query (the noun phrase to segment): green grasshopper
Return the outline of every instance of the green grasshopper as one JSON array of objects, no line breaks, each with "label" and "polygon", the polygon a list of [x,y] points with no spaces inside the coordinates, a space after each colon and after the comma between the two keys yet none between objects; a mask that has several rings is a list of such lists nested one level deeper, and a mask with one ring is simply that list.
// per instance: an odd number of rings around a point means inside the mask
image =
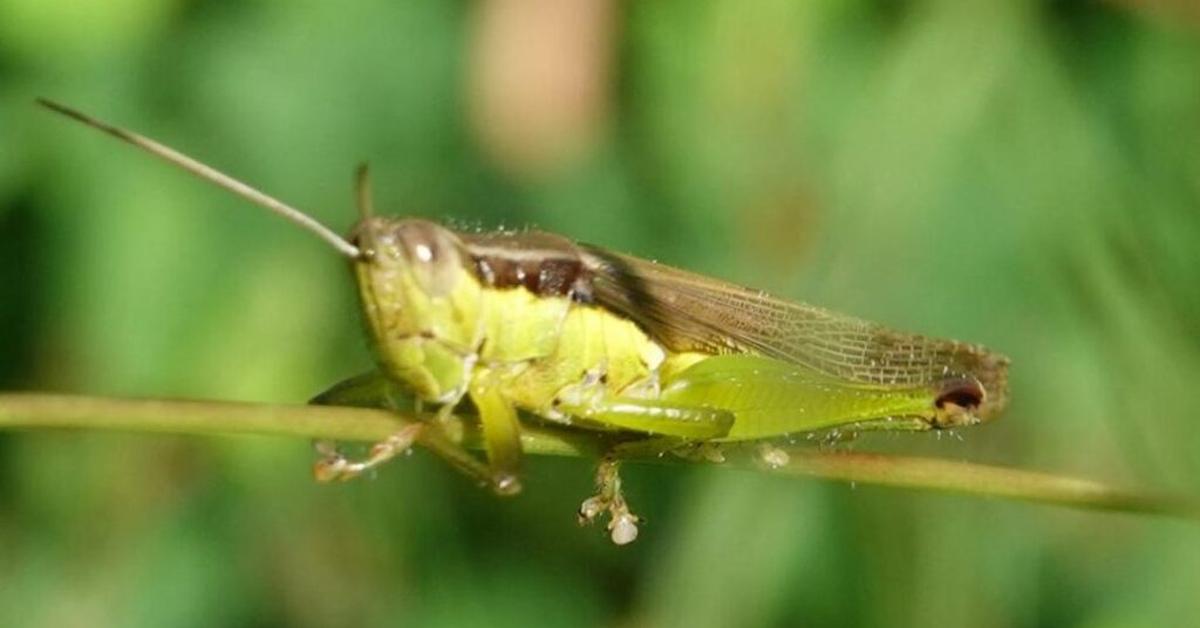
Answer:
[{"label": "green grasshopper", "polygon": [[[345,480],[366,472],[420,442],[502,495],[520,492],[521,410],[530,419],[621,435],[597,471],[598,494],[584,502],[579,515],[585,523],[607,513],[612,540],[622,545],[636,539],[638,517],[631,512],[621,492],[617,461],[635,451],[682,452],[724,443],[763,441],[829,429],[918,431],[969,426],[997,416],[1007,404],[1007,358],[980,346],[910,334],[684,271],[538,231],[462,232],[426,220],[377,216],[373,209],[366,167],[359,168],[356,187],[360,219],[345,239],[306,214],[146,137],[101,122],[60,104],[40,99],[40,104],[132,144],[281,215],[319,236],[350,261],[377,364],[374,371],[339,384],[313,401],[326,404],[367,402],[388,407],[401,392],[439,408],[436,414],[375,445],[366,459],[350,461],[327,444],[313,470],[320,481]],[[453,411],[467,400],[475,407],[487,459],[465,452],[453,438],[428,437],[452,426]]]}]

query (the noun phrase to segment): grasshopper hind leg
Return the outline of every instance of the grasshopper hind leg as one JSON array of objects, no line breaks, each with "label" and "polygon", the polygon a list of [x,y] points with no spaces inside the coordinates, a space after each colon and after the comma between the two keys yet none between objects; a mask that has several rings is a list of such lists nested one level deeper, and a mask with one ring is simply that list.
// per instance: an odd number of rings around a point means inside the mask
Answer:
[{"label": "grasshopper hind leg", "polygon": [[574,403],[558,400],[555,407],[558,412],[599,425],[647,434],[681,439],[704,440],[719,438],[728,433],[734,422],[734,415],[726,410],[648,399],[618,397],[611,399],[586,400]]}]

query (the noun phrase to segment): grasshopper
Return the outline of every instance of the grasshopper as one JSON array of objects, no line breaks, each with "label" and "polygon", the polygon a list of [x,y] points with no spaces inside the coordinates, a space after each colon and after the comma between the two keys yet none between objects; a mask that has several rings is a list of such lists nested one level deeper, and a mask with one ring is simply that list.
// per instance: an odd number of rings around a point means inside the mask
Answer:
[{"label": "grasshopper", "polygon": [[281,215],[320,237],[350,262],[376,364],[371,372],[338,384],[315,399],[316,404],[369,403],[392,408],[394,395],[405,393],[439,411],[374,446],[364,460],[350,460],[325,443],[313,472],[322,481],[351,479],[410,449],[424,431],[448,433],[457,409],[469,401],[477,415],[486,453],[483,460],[462,449],[452,437],[420,438],[420,443],[502,495],[520,492],[521,421],[536,420],[622,435],[597,469],[597,494],[584,502],[578,515],[585,523],[607,514],[612,541],[622,545],[636,539],[638,521],[621,492],[618,461],[636,451],[682,452],[725,443],[763,441],[831,429],[924,431],[973,425],[997,416],[1007,404],[1007,358],[978,345],[915,335],[663,265],[539,231],[465,232],[426,220],[375,215],[366,166],[360,166],[355,187],[360,218],[346,239],[297,209],[151,139],[111,125],[54,102],[39,99],[41,105],[121,139]]}]

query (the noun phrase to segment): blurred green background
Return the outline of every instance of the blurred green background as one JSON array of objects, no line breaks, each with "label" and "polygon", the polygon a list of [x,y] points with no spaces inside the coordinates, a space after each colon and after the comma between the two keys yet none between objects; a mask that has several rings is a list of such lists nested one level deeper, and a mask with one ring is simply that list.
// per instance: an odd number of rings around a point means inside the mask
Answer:
[{"label": "blurred green background", "polygon": [[[1200,13],[1189,2],[997,2],[496,0],[332,3],[316,1],[0,0],[0,388],[295,403],[370,365],[345,264],[312,237],[223,192],[31,105],[45,95],[155,137],[304,208],[340,230],[352,224],[351,170],[360,159],[372,162],[380,208],[470,225],[539,227],[928,334],[980,341],[1012,355],[1013,403],[1005,418],[952,439],[878,434],[850,446],[1021,466],[1197,494],[1200,438]],[[253,437],[210,439],[78,433],[0,433],[0,626],[600,625],[605,626],[1183,626],[1200,617],[1200,529],[1173,521],[676,466],[627,469],[628,496],[648,521],[634,546],[613,548],[599,530],[576,528],[573,511],[592,486],[588,461],[532,459],[521,498],[496,500],[423,452],[385,467],[373,480],[328,487],[310,481],[310,443]]]}]

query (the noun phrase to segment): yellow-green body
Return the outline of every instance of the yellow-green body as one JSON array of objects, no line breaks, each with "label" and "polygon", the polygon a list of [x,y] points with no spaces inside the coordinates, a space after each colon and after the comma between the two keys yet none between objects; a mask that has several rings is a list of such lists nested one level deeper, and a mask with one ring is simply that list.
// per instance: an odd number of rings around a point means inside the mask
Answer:
[{"label": "yellow-green body", "polygon": [[[554,409],[556,399],[593,395],[655,397],[667,353],[631,322],[613,315],[598,307],[573,303],[569,298],[538,296],[521,287],[501,289],[485,287],[467,268],[459,267],[444,294],[431,296],[408,267],[380,273],[366,264],[355,265],[368,326],[382,371],[413,391],[421,400],[446,403],[455,401],[467,391],[471,382],[486,377],[513,406],[547,418],[569,420]],[[704,356],[680,356],[697,360]]]},{"label": "yellow-green body", "polygon": [[[589,429],[631,429],[648,433],[687,436],[695,432],[712,441],[759,439],[849,424],[862,424],[863,429],[890,424],[894,429],[919,429],[926,424],[911,419],[933,413],[933,392],[921,387],[899,388],[841,381],[796,365],[747,353],[719,355],[697,352],[674,352],[662,346],[634,323],[598,305],[578,303],[566,296],[540,296],[523,287],[486,287],[465,263],[448,264],[440,276],[426,275],[414,264],[381,265],[372,260],[354,264],[366,319],[382,372],[427,402],[454,403],[475,389],[491,393],[499,402],[543,418]],[[721,411],[731,415],[727,425],[685,429],[681,435],[660,423],[642,425],[638,420],[610,422],[609,405],[626,402]]]}]

